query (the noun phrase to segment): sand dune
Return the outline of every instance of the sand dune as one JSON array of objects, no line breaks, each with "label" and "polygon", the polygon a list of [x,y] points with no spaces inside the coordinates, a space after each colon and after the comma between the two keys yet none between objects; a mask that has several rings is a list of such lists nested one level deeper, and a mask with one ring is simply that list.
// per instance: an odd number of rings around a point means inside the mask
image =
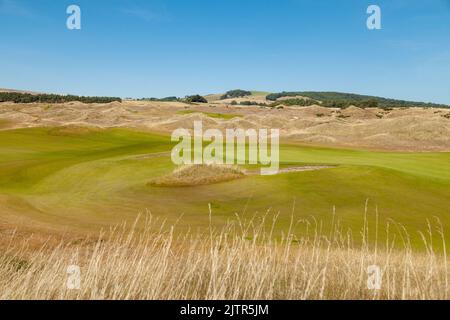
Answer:
[{"label": "sand dune", "polygon": [[207,104],[191,105],[178,102],[146,102],[129,101],[121,103],[116,102],[105,104],[87,104],[76,102],[52,105],[46,104],[22,104],[0,103],[0,113],[1,129],[47,126],[64,126],[71,125],[103,128],[118,127],[136,128],[169,133],[178,128],[192,129],[194,121],[202,121],[205,129],[210,128],[224,129],[229,128],[280,128],[281,138],[299,142],[348,147],[360,147],[387,150],[418,151],[450,151],[450,120],[446,115],[450,114],[449,109],[399,108],[391,110],[374,109],[362,109],[353,106],[342,110],[318,106],[300,107],[286,107],[282,109],[273,109],[254,106],[245,107],[222,104]]}]

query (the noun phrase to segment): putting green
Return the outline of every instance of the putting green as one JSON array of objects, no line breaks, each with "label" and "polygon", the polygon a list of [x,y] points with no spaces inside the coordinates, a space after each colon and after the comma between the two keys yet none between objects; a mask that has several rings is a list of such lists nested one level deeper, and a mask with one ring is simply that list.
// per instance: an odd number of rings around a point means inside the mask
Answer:
[{"label": "putting green", "polygon": [[[312,171],[286,173],[273,176],[252,175],[242,179],[212,185],[180,188],[160,188],[146,185],[152,178],[169,173],[174,167],[168,154],[174,144],[165,136],[125,129],[91,130],[83,129],[31,128],[0,132],[0,186],[1,218],[9,222],[19,220],[65,229],[94,230],[124,221],[133,221],[139,213],[147,210],[171,223],[182,217],[178,228],[203,229],[209,225],[208,204],[211,204],[213,225],[222,225],[239,214],[242,219],[249,219],[257,212],[279,214],[275,234],[287,233],[293,211],[294,221],[307,218],[323,221],[325,231],[331,223],[333,209],[344,227],[352,228],[356,239],[363,220],[365,203],[369,199],[368,217],[373,236],[376,206],[378,207],[380,228],[390,219],[400,222],[410,231],[413,243],[419,245],[420,239],[417,230],[426,230],[426,221],[438,217],[445,227],[450,227],[450,153],[395,153],[323,148],[285,144],[280,151],[282,165],[329,164],[338,167]],[[301,223],[295,226],[295,231],[304,231],[306,225]],[[380,231],[379,240],[385,237]]]}]

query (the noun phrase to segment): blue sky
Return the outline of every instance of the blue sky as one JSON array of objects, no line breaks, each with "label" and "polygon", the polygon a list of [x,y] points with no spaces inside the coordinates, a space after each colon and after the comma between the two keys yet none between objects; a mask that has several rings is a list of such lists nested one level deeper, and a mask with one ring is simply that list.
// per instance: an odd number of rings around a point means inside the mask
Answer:
[{"label": "blue sky", "polygon": [[[269,91],[295,90],[340,91],[450,104],[450,0],[209,0],[0,0],[0,87],[50,92],[129,97],[144,97],[214,93],[236,88]],[[66,28],[66,7],[71,4],[80,5],[82,12],[82,30],[71,31]],[[366,10],[369,4],[378,4],[382,11],[382,30],[371,31],[366,28]]]}]

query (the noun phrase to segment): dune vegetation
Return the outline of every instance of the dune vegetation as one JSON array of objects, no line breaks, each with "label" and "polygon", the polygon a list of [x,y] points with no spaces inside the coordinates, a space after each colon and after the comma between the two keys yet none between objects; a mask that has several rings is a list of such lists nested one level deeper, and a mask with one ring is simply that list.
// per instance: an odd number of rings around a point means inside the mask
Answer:
[{"label": "dune vegetation", "polygon": [[[281,239],[275,241],[272,234],[277,222],[277,215],[266,213],[248,219],[238,216],[225,226],[217,228],[210,224],[209,230],[204,233],[188,232],[176,233],[177,226],[162,227],[163,222],[149,215],[143,215],[131,226],[121,225],[90,239],[62,242],[52,246],[45,244],[32,251],[28,250],[30,239],[20,239],[14,234],[7,236],[8,246],[0,252],[0,299],[233,299],[448,299],[450,291],[448,280],[448,259],[444,250],[435,251],[431,243],[432,233],[436,233],[444,244],[442,227],[438,221],[432,222],[422,239],[427,250],[420,252],[413,251],[408,233],[400,226],[393,223],[385,226],[369,225],[366,220],[362,229],[353,235],[341,227],[339,220],[334,220],[331,232],[323,233],[321,222],[313,219],[305,221],[310,227],[305,234],[292,233],[294,220]],[[385,243],[373,246],[369,244],[370,228],[377,234],[385,233],[389,236]],[[401,230],[401,237],[397,238],[389,232],[397,227]],[[380,270],[375,281],[371,273],[374,267]],[[360,238],[362,245],[354,246],[353,236]],[[402,249],[396,249],[395,241],[400,241]],[[209,219],[214,214],[210,208]],[[137,224],[143,227],[136,231]]]}]

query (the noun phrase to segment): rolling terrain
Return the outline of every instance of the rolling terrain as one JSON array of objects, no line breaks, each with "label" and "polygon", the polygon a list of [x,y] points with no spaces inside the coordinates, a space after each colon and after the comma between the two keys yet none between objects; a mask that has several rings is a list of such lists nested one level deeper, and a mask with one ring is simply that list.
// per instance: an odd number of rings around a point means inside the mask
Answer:
[{"label": "rolling terrain", "polygon": [[160,132],[167,135],[177,128],[192,129],[194,121],[201,120],[205,129],[212,128],[223,130],[227,128],[279,128],[282,139],[302,143],[335,147],[358,148],[392,151],[450,151],[450,110],[445,108],[396,108],[390,109],[349,107],[345,109],[331,108],[315,105],[304,107],[280,105],[276,108],[253,106],[234,106],[223,102],[190,104],[181,102],[137,101],[88,104],[77,102],[58,104],[33,103],[29,104],[0,103],[0,128],[7,129],[35,127],[86,126],[100,128],[132,128],[144,131]]},{"label": "rolling terrain", "polygon": [[[140,213],[149,212],[171,224],[182,218],[181,229],[206,230],[210,223],[209,214],[211,209],[214,224],[221,227],[238,215],[249,216],[269,213],[278,216],[275,232],[280,237],[295,220],[295,231],[304,231],[311,219],[323,222],[326,229],[334,213],[346,228],[356,232],[362,227],[366,202],[369,222],[384,224],[394,221],[404,225],[412,232],[414,244],[422,242],[417,230],[422,229],[427,220],[437,218],[447,227],[450,223],[450,170],[450,111],[445,108],[361,108],[354,106],[347,108],[332,108],[319,105],[270,107],[237,105],[230,100],[266,103],[270,95],[265,92],[251,92],[250,96],[223,98],[222,94],[206,96],[208,103],[187,103],[183,101],[130,101],[88,104],[75,101],[66,103],[0,103],[0,222],[5,233],[19,225],[32,231],[87,234],[126,221],[133,222]],[[204,129],[251,128],[279,128],[281,135],[281,172],[275,176],[248,174],[238,179],[216,178],[218,183],[195,185],[178,176],[184,187],[173,187],[151,181],[165,181],[177,168],[171,163],[170,152],[174,145],[170,140],[170,133],[177,128],[192,129],[194,121],[202,121]],[[282,93],[278,99],[282,102],[298,93]],[[332,93],[322,93],[321,97],[346,97]],[[243,170],[250,173],[256,169],[246,165]],[[296,95],[295,99],[310,99]]]},{"label": "rolling terrain", "polygon": [[[94,231],[125,221],[133,222],[139,213],[148,212],[173,224],[182,216],[181,229],[207,230],[209,224],[208,203],[212,207],[214,225],[220,226],[236,218],[235,213],[248,218],[255,214],[271,213],[278,216],[276,231],[280,235],[288,229],[294,211],[295,221],[313,218],[324,222],[325,229],[333,215],[333,206],[337,216],[347,228],[358,230],[362,227],[365,202],[369,199],[369,219],[373,224],[377,206],[381,226],[391,219],[406,226],[413,236],[415,242],[421,242],[417,230],[422,230],[427,219],[438,217],[445,226],[450,225],[449,206],[450,172],[444,169],[450,162],[450,153],[382,152],[307,146],[290,143],[281,146],[281,168],[314,165],[327,165],[331,168],[301,172],[287,172],[274,176],[249,175],[241,179],[214,184],[176,188],[149,185],[151,180],[171,173],[175,168],[170,159],[170,151],[173,145],[168,136],[124,128],[94,129],[79,127],[47,127],[6,130],[0,132],[0,200],[2,205],[1,220],[4,226],[24,225],[44,230],[75,231],[82,233]],[[295,230],[304,231],[304,223],[298,223]]]},{"label": "rolling terrain", "polygon": [[[208,103],[188,103],[184,101],[129,101],[105,103],[0,103],[0,299],[364,299],[449,299],[447,248],[450,244],[450,112],[446,107],[334,108],[315,103],[307,106],[292,105],[292,96],[280,97],[272,107],[265,92],[253,92],[248,96],[221,99],[223,95],[207,95]],[[204,128],[280,128],[281,137],[279,174],[271,176],[259,176],[259,166],[174,166],[169,155],[175,143],[170,141],[172,130],[180,128],[192,129],[194,121],[202,121]],[[368,290],[367,268],[375,264],[381,268],[383,276],[381,290]],[[81,290],[71,290],[66,286],[68,266],[79,266],[82,277]],[[294,102],[312,99],[295,93]]]}]

